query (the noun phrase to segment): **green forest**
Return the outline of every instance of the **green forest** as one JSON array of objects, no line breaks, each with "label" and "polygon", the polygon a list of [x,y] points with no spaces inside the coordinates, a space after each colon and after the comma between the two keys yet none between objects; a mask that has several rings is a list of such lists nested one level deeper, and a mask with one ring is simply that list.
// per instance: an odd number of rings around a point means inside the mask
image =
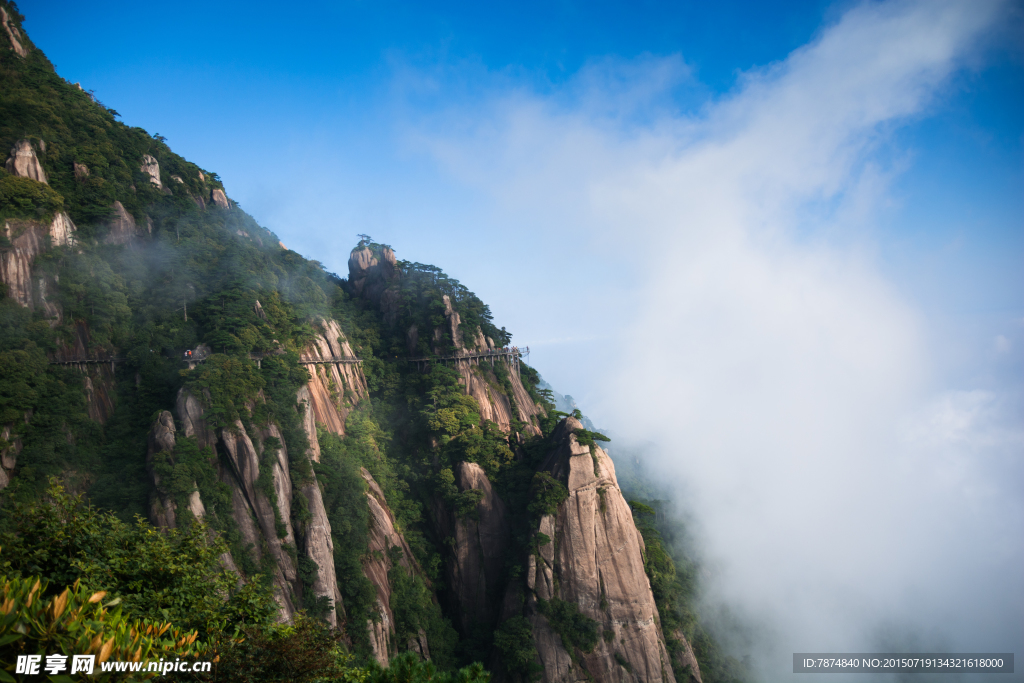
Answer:
[{"label": "green forest", "polygon": [[[499,350],[512,345],[512,333],[495,324],[489,307],[463,284],[430,265],[398,259],[382,300],[291,250],[229,199],[224,207],[214,197],[225,190],[217,174],[175,155],[163,138],[122,122],[118,113],[61,76],[21,31],[27,57],[0,46],[0,151],[28,140],[46,174],[46,184],[0,168],[0,254],[13,260],[29,230],[42,233],[43,245],[31,261],[31,307],[0,290],[0,423],[5,485],[0,493],[0,681],[14,681],[17,654],[97,652],[111,659],[187,657],[217,662],[212,673],[180,675],[179,680],[262,681],[534,681],[543,676],[530,614],[501,607],[526,589],[525,562],[559,541],[538,531],[542,518],[556,516],[569,495],[566,480],[543,468],[571,414],[558,411],[537,370],[522,362],[479,363],[466,370],[444,360],[464,347],[448,327],[447,308],[457,312],[467,339],[478,330]],[[743,666],[723,652],[700,616],[698,569],[680,541],[683,530],[649,498],[629,502],[646,548],[643,558],[676,682],[696,673],[681,663],[682,638],[692,645],[704,683],[743,679]],[[501,593],[490,588],[491,622],[469,629],[459,620],[460,599],[450,581],[457,531],[481,524],[483,489],[461,486],[458,472],[469,463],[479,468],[508,511]],[[305,427],[310,405],[296,398],[319,368],[302,360],[322,333],[324,321],[336,321],[356,358],[366,389],[329,385],[332,400],[344,418],[344,431]],[[252,440],[260,468],[251,490],[274,509],[274,529],[253,541],[229,475],[234,460],[223,444],[243,436]],[[554,596],[537,607],[576,663],[612,639],[574,603]],[[174,448],[154,451],[154,427],[183,393],[198,398],[215,445],[184,433],[183,415],[174,414]],[[306,549],[320,504],[329,526],[338,601],[313,591],[321,568]],[[365,470],[378,486],[408,551],[397,545],[374,555],[369,546],[375,530]],[[381,666],[371,635],[381,623],[378,589],[365,568],[371,560],[387,566],[391,650]],[[507,429],[484,417],[485,405],[467,392],[466,371],[510,413]],[[284,565],[294,565],[294,618],[283,620],[275,577],[286,574]],[[53,245],[45,230],[61,212],[75,224],[73,241]],[[153,525],[155,498],[168,501],[178,513],[173,529]],[[392,249],[363,234],[353,246],[383,264]],[[595,455],[605,436],[579,428],[572,437]],[[141,167],[146,155],[158,162],[160,184]],[[210,354],[189,368],[184,353],[205,348]],[[281,496],[279,463],[287,470],[290,501]],[[0,2],[17,26],[22,21],[14,2]],[[111,674],[86,680],[145,680]],[[618,652],[615,660],[630,673],[633,666]],[[412,645],[426,639],[430,659]],[[202,501],[203,515],[192,514],[195,497]],[[308,497],[309,486],[318,489],[322,503]]]}]

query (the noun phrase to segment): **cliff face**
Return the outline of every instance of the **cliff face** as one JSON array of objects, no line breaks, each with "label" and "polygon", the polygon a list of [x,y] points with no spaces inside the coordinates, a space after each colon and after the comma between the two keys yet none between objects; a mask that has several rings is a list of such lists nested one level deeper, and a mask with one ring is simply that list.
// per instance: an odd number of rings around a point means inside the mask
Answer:
[{"label": "cliff face", "polygon": [[[572,431],[583,427],[576,419],[568,418],[559,425],[554,436],[556,445],[541,468],[566,484],[568,498],[558,506],[557,514],[543,517],[538,530],[551,539],[529,563],[526,615],[533,627],[545,681],[573,681],[588,678],[598,681],[639,681],[675,683],[675,679],[661,629],[658,612],[643,563],[644,543],[634,524],[632,514],[619,489],[611,459],[601,448],[581,445]],[[538,600],[558,599],[577,605],[581,614],[597,622],[597,634],[604,634],[591,652],[568,652],[548,618],[543,615]]]},{"label": "cliff face", "polygon": [[24,58],[28,52],[22,43],[22,37],[19,30],[11,21],[6,9],[0,7],[0,21],[3,25],[4,31],[10,43],[10,47],[19,57]]},{"label": "cliff face", "polygon": [[23,139],[15,144],[5,165],[6,170],[11,174],[32,179],[48,185],[48,180],[45,172],[37,156],[31,140]]},{"label": "cliff face", "polygon": [[[308,402],[308,416],[333,434],[344,435],[345,420],[357,402],[368,395],[365,378],[358,364],[345,362],[319,363],[305,365],[311,376],[305,392],[299,399]],[[316,325],[318,333],[313,342],[301,352],[301,361],[320,361],[326,359],[340,358],[353,359],[355,354],[336,321],[320,319]],[[313,458],[319,461],[319,448]],[[312,442],[316,442],[314,429]]]},{"label": "cliff face", "polygon": [[134,217],[127,211],[120,201],[115,201],[111,208],[111,214],[107,222],[108,231],[103,241],[110,244],[126,244],[132,241],[138,234],[138,228]]},{"label": "cliff face", "polygon": [[[363,572],[373,585],[377,595],[376,600],[379,619],[367,622],[373,654],[379,663],[386,665],[390,656],[396,652],[394,615],[391,606],[392,587],[388,575],[393,566],[391,548],[400,549],[398,563],[407,572],[422,575],[422,571],[416,562],[409,546],[404,537],[396,528],[395,518],[380,487],[367,470],[363,467],[360,472],[367,485],[366,495],[369,511],[369,546],[363,560]],[[429,650],[423,633],[415,642],[408,644],[409,648],[420,652],[425,658],[429,658]]]},{"label": "cliff face", "polygon": [[[195,438],[200,447],[211,447],[218,456],[218,477],[231,491],[231,514],[250,559],[258,565],[271,565],[276,598],[281,608],[280,619],[290,621],[301,604],[296,559],[299,553],[317,563],[317,572],[311,589],[317,597],[326,596],[340,608],[340,601],[334,578],[333,553],[329,527],[315,475],[300,490],[307,500],[310,519],[303,524],[292,523],[292,503],[295,493],[289,466],[288,452],[279,428],[273,423],[249,433],[240,420],[229,428],[211,429],[206,422],[203,401],[183,388],[177,398],[177,412],[184,436]],[[157,479],[150,521],[162,526],[174,525],[173,505],[160,490],[160,483]],[[173,450],[173,423],[168,424],[169,415],[161,415],[153,429],[150,450]],[[270,488],[261,482],[261,473],[268,468]],[[333,610],[326,616],[332,625],[338,623]],[[206,510],[197,494],[196,508]]]},{"label": "cliff face", "polygon": [[533,417],[542,414],[543,409],[534,403],[523,385],[518,372],[509,370],[508,375],[514,407],[506,391],[501,388],[493,367],[496,362],[507,363],[502,359],[474,358],[469,356],[495,349],[493,340],[485,336],[478,325],[468,336],[463,329],[460,315],[453,307],[449,296],[443,296],[445,324],[435,329],[433,336],[435,353],[443,353],[438,347],[441,340],[447,337],[455,347],[455,356],[465,356],[454,361],[455,365],[461,376],[460,381],[467,393],[475,398],[480,406],[482,419],[494,422],[506,433],[510,432],[513,413],[519,421],[526,423],[524,430],[529,435],[540,435],[540,430]]},{"label": "cliff face", "polygon": [[[163,453],[173,454],[176,443],[176,428],[172,414],[168,411],[162,411],[152,426],[147,442],[147,469],[155,485],[150,498],[150,520],[156,526],[163,528],[172,528],[177,526],[177,504],[161,485],[161,479],[154,469],[154,462],[157,455]],[[188,509],[196,519],[202,519],[206,513],[198,489],[189,496]],[[173,455],[170,460],[173,464]]]},{"label": "cliff face", "polygon": [[500,604],[507,580],[505,564],[511,541],[511,528],[509,511],[487,477],[482,467],[476,463],[460,462],[455,469],[456,484],[461,491],[477,490],[482,494],[473,515],[460,518],[448,512],[449,520],[442,533],[452,539],[448,568],[448,587],[455,603],[454,611],[458,627],[464,634],[476,629],[492,630],[500,614]]},{"label": "cliff face", "polygon": [[46,248],[46,237],[52,246],[69,246],[73,244],[76,228],[65,213],[57,213],[48,225],[33,221],[10,219],[4,221],[4,234],[11,246],[0,248],[0,279],[7,287],[7,295],[25,307],[32,308],[38,303],[39,293],[33,289],[33,266],[36,259]]}]

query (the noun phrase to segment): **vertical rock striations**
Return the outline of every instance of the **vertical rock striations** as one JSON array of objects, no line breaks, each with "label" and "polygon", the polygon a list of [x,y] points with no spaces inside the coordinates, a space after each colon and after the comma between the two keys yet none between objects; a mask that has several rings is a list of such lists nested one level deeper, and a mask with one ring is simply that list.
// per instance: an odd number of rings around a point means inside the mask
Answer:
[{"label": "vertical rock striations", "polygon": [[[365,468],[361,468],[361,474],[367,485],[366,495],[369,509],[369,546],[363,561],[363,573],[376,590],[379,620],[372,620],[367,623],[373,653],[378,662],[385,666],[396,647],[394,642],[395,630],[394,617],[391,607],[392,588],[387,574],[393,568],[391,549],[396,548],[401,551],[398,562],[407,572],[419,574],[428,584],[403,535],[397,530],[394,516],[379,485]],[[425,638],[421,636],[415,644],[422,655],[429,658]]]},{"label": "vertical rock striations", "polygon": [[[316,422],[332,433],[343,436],[345,420],[357,402],[368,395],[365,378],[359,365],[354,363],[332,362],[307,364],[311,378],[299,400],[307,402],[308,412]],[[355,354],[336,321],[332,319],[322,319],[314,323],[318,333],[311,344],[301,352],[301,361],[319,361],[341,358],[354,358]],[[316,446],[314,459],[319,461],[319,448]],[[316,442],[314,429],[311,444]]]},{"label": "vertical rock striations", "polygon": [[[300,489],[300,494],[305,498],[309,512],[309,519],[302,523],[296,523],[297,533],[300,537],[305,557],[315,563],[317,568],[313,585],[307,587],[316,598],[328,598],[336,608],[329,611],[327,615],[328,623],[333,627],[337,626],[337,613],[342,607],[342,598],[337,582],[334,559],[334,547],[331,528],[323,501],[322,492],[313,472],[310,481]],[[298,392],[297,399],[300,404],[305,400],[308,404],[303,416],[303,425],[310,445],[309,458],[318,463],[320,455],[315,418],[308,402],[309,392],[308,386],[304,386]]]},{"label": "vertical rock striations", "polygon": [[[161,484],[161,478],[154,468],[155,460],[160,453],[167,453],[173,465],[173,454],[176,444],[176,428],[172,414],[168,411],[161,411],[150,430],[147,442],[147,468],[155,487],[150,496],[150,520],[153,525],[162,528],[174,528],[177,524],[177,505],[170,494]],[[201,519],[205,514],[205,508],[201,500],[198,490],[193,490],[188,499],[188,509],[196,519]]]},{"label": "vertical rock striations", "polygon": [[[221,481],[231,487],[233,499],[233,517],[246,541],[253,544],[251,551],[254,561],[263,560],[263,548],[274,567],[273,576],[276,598],[281,608],[281,618],[289,622],[297,609],[295,591],[297,572],[295,560],[285,549],[285,545],[295,549],[295,540],[290,514],[292,488],[288,466],[287,452],[279,431],[273,424],[250,435],[239,420],[229,428],[224,427],[217,429],[218,445],[226,460],[226,466],[221,468]],[[268,437],[275,437],[280,445],[265,457],[264,449],[272,448],[264,443]],[[269,487],[260,480],[262,458],[264,467],[270,467]]]},{"label": "vertical rock striations", "polygon": [[[541,468],[566,485],[569,497],[559,505],[556,514],[543,517],[538,530],[550,539],[529,562],[527,615],[533,627],[545,682],[575,681],[587,678],[597,681],[637,681],[675,683],[655,601],[643,565],[643,541],[633,522],[631,511],[619,490],[612,461],[602,449],[579,444],[574,431],[583,427],[576,419],[566,417],[553,434],[556,445]],[[551,605],[560,600],[576,606],[581,614],[594,621],[599,637],[591,652],[568,648],[543,611],[542,599]]]},{"label": "vertical rock striations", "polygon": [[5,219],[3,228],[6,239],[10,246],[0,248],[0,281],[7,286],[7,295],[25,307],[32,308],[35,303],[32,281],[32,269],[36,258],[45,250],[47,236],[52,246],[71,246],[74,241],[75,226],[65,213],[57,213],[48,225],[35,221],[15,219]]},{"label": "vertical rock striations", "polygon": [[448,568],[448,586],[456,604],[454,609],[460,630],[465,634],[477,629],[493,629],[499,614],[499,606],[505,587],[505,561],[511,538],[510,522],[508,510],[488,479],[482,467],[476,463],[460,462],[455,469],[456,483],[461,491],[478,490],[482,494],[474,515],[461,518],[452,517],[450,531],[446,532],[453,540]]},{"label": "vertical rock striations", "polygon": [[[273,422],[250,433],[240,420],[229,428],[212,429],[207,422],[202,400],[183,388],[178,395],[176,408],[184,436],[195,438],[200,447],[211,447],[218,455],[218,478],[230,489],[232,504],[231,516],[239,532],[242,545],[252,561],[263,567],[271,567],[275,596],[281,609],[281,620],[290,621],[301,606],[305,588],[315,598],[328,598],[334,607],[325,614],[330,626],[337,626],[337,611],[343,610],[341,595],[336,582],[331,531],[320,489],[314,473],[296,490],[291,476],[287,448],[280,430]],[[309,559],[317,566],[310,585],[301,585],[297,569],[298,557]],[[307,416],[303,424],[310,442],[309,458],[318,453],[315,422]],[[292,518],[292,502],[296,495],[304,496],[309,516],[301,520]],[[228,557],[225,564],[233,566]]]}]

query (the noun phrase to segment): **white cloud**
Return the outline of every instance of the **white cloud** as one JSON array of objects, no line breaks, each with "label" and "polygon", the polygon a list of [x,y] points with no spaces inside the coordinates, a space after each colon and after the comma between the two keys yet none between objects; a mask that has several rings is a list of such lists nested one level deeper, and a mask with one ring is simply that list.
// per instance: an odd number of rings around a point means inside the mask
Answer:
[{"label": "white cloud", "polygon": [[672,112],[671,92],[693,78],[680,57],[594,63],[577,82],[552,95],[496,91],[491,101],[464,109],[454,106],[415,131],[414,140],[456,178],[492,199],[492,210],[480,219],[493,230],[516,230],[507,258],[531,265],[515,293],[534,303],[510,329],[532,329],[557,338],[579,338],[590,325],[617,337],[598,351],[576,349],[559,357],[551,373],[576,379],[577,385],[555,387],[574,394],[602,425],[659,443],[658,471],[686,481],[708,556],[718,571],[715,593],[775,630],[764,665],[769,679],[780,680],[794,651],[856,650],[878,643],[880,629],[907,629],[923,642],[998,649],[1021,644],[1024,597],[1022,586],[1021,432],[1009,408],[1015,384],[984,391],[952,391],[928,354],[929,320],[878,271],[871,218],[885,201],[888,178],[899,169],[877,161],[893,128],[924,114],[1002,10],[999,2],[928,1],[860,4],[787,59],[744,76],[734,92],[694,113]]}]

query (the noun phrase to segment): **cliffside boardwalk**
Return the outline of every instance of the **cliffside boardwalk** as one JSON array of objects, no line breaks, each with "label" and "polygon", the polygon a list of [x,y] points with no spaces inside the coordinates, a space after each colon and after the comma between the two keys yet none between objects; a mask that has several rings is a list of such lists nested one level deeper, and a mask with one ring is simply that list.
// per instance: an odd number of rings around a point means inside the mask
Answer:
[{"label": "cliffside boardwalk", "polygon": [[506,347],[497,349],[488,349],[480,351],[463,350],[459,353],[441,356],[414,358],[409,358],[408,362],[416,363],[418,369],[423,370],[432,362],[452,363],[457,366],[463,361],[471,363],[476,360],[478,364],[480,359],[489,360],[493,368],[496,359],[502,359],[509,364],[512,369],[519,373],[522,356],[529,356],[529,347],[525,347],[521,350],[517,347]]},{"label": "cliffside boardwalk", "polygon": [[49,365],[70,366],[74,366],[85,372],[85,366],[90,365],[103,365],[109,363],[111,367],[112,372],[115,368],[115,364],[125,362],[125,358],[104,358],[100,359],[72,359],[50,360]]}]

